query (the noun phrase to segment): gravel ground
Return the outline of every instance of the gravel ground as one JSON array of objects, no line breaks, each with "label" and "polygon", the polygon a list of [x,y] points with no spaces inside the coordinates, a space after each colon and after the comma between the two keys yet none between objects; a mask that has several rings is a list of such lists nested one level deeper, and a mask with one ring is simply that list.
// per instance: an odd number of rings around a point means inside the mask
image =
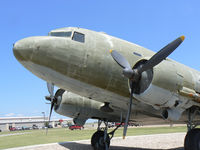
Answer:
[{"label": "gravel ground", "polygon": [[[183,150],[183,148],[184,138],[186,133],[172,133],[168,134],[158,134],[150,135],[134,136],[130,136],[123,140],[122,137],[117,137],[112,139],[111,144],[110,150],[160,150],[164,149],[173,150]],[[90,140],[83,140],[81,141],[68,142],[60,143],[56,143],[39,145],[31,146],[16,148],[8,149],[11,150],[45,150],[43,149],[54,150],[93,150],[90,146]]]}]

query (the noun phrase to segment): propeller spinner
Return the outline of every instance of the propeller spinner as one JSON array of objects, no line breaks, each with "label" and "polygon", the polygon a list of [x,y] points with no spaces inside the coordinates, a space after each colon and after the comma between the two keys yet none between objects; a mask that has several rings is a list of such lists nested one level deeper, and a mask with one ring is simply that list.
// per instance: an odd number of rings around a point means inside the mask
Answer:
[{"label": "propeller spinner", "polygon": [[133,69],[131,67],[128,61],[119,53],[115,50],[110,50],[111,55],[116,62],[123,68],[123,75],[129,79],[131,82],[132,80],[131,89],[129,106],[126,118],[125,123],[123,134],[123,138],[125,138],[127,130],[128,124],[130,118],[131,110],[133,95],[133,86],[134,86],[133,82],[138,82],[141,78],[141,76],[143,72],[153,68],[169,56],[184,40],[185,38],[184,36],[180,36],[180,37],[170,43],[163,48],[155,54],[148,60],[143,64]]}]

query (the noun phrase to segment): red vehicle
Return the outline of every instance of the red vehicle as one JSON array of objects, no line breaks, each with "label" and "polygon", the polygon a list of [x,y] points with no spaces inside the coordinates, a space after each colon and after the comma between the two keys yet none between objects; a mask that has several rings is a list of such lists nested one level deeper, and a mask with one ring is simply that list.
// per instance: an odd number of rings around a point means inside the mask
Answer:
[{"label": "red vehicle", "polygon": [[[118,122],[115,123],[115,126],[119,126],[120,125],[120,127],[124,127],[125,123],[122,123],[122,124]],[[140,126],[140,124],[132,123],[130,122],[128,123],[128,126]],[[120,124],[121,124],[121,125]]]},{"label": "red vehicle", "polygon": [[73,125],[72,124],[69,128],[70,130],[74,130],[79,129],[80,130],[84,128],[83,126]]},{"label": "red vehicle", "polygon": [[9,130],[12,131],[16,131],[16,128],[14,127],[10,127]]},{"label": "red vehicle", "polygon": [[123,126],[126,124],[124,123],[122,123],[122,124],[118,122],[117,123],[116,121],[115,126],[120,126],[118,125]]}]

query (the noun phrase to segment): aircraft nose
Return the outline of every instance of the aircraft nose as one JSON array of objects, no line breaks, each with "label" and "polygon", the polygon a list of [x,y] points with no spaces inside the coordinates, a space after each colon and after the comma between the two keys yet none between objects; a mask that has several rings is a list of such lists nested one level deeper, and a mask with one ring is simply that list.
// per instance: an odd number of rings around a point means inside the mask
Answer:
[{"label": "aircraft nose", "polygon": [[18,61],[29,61],[31,58],[31,56],[33,52],[35,45],[35,43],[33,37],[28,37],[30,38],[27,38],[20,40],[13,44],[13,52],[15,56]]}]

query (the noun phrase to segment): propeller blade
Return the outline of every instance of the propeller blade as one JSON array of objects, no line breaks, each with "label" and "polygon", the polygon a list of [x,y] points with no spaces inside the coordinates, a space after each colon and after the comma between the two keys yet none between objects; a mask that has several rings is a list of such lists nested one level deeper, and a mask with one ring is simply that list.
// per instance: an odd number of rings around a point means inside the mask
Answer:
[{"label": "propeller blade", "polygon": [[50,122],[52,111],[54,106],[54,102],[51,102],[51,106],[49,115],[48,120],[47,126],[46,129],[46,136],[48,132],[48,127]]},{"label": "propeller blade", "polygon": [[127,132],[128,124],[130,117],[132,105],[133,93],[133,82],[131,85],[131,92],[129,106],[126,118],[123,132],[123,138],[124,140]]},{"label": "propeller blade", "polygon": [[111,55],[116,62],[123,68],[131,69],[132,71],[132,69],[128,61],[120,54],[116,51],[114,50],[110,50]]},{"label": "propeller blade", "polygon": [[49,124],[51,117],[52,112],[54,105],[53,101],[51,104],[50,112],[48,120],[48,124]]},{"label": "propeller blade", "polygon": [[139,74],[142,73],[142,72],[152,68],[157,65],[169,56],[184,40],[185,38],[186,37],[182,36],[173,41],[163,48],[149,59],[142,67],[138,68],[138,72]]},{"label": "propeller blade", "polygon": [[121,54],[114,50],[110,50],[111,55],[116,62],[123,68],[123,75],[130,79],[132,79],[134,76],[136,72],[133,71],[129,63]]},{"label": "propeller blade", "polygon": [[51,97],[49,96],[45,96],[45,99],[49,101],[51,101]]},{"label": "propeller blade", "polygon": [[50,83],[47,82],[47,87],[51,97],[52,96],[54,95],[54,84]]}]

